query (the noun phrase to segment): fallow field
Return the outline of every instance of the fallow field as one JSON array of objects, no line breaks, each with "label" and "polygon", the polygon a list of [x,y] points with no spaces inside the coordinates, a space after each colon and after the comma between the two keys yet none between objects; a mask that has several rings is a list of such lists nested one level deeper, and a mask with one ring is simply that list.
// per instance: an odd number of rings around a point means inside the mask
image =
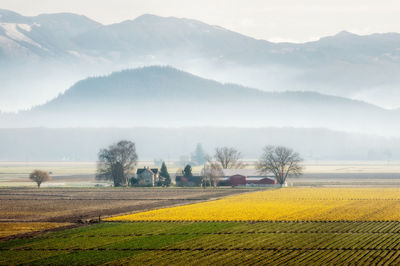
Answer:
[{"label": "fallow field", "polygon": [[250,190],[248,189],[217,189],[163,188],[43,188],[39,189],[23,188],[2,188],[0,192],[0,238],[21,233],[23,233],[46,230],[52,228],[95,220],[102,219],[112,215],[142,211],[171,206],[200,202],[218,198],[237,193],[242,193]]}]

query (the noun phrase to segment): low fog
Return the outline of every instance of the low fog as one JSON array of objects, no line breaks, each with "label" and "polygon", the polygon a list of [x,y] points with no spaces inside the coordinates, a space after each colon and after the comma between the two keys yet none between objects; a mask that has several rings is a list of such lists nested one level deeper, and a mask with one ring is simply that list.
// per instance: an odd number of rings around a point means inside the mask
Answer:
[{"label": "low fog", "polygon": [[96,161],[99,150],[122,139],[135,141],[140,161],[151,161],[155,160],[178,161],[183,157],[190,158],[198,143],[202,144],[205,151],[213,156],[216,147],[227,146],[236,148],[241,151],[245,160],[251,160],[258,159],[265,145],[282,145],[291,147],[300,153],[305,160],[314,162],[338,160],[367,161],[400,161],[400,139],[379,137],[361,134],[352,134],[320,129],[270,128],[239,128],[235,127],[225,128],[206,127],[196,128],[133,128],[125,129],[121,128],[107,129],[92,128],[80,129],[47,129],[43,128],[29,129],[0,129],[0,161]]}]

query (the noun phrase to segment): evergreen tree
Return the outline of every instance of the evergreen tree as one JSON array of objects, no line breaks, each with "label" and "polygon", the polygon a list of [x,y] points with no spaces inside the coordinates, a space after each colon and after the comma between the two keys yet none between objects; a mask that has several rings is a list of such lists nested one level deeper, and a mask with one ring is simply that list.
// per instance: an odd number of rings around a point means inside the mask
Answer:
[{"label": "evergreen tree", "polygon": [[165,186],[169,186],[171,183],[171,179],[167,169],[167,167],[165,163],[166,162],[162,162],[162,165],[160,171],[160,175],[164,180],[164,184]]},{"label": "evergreen tree", "polygon": [[194,152],[191,157],[192,161],[196,163],[198,165],[203,165],[206,161],[207,154],[204,151],[201,143],[198,143]]},{"label": "evergreen tree", "polygon": [[131,177],[129,181],[129,185],[132,186],[132,187],[137,185],[138,183],[138,179],[134,177]]},{"label": "evergreen tree", "polygon": [[186,165],[182,173],[184,177],[189,178],[193,176],[192,173],[192,168],[189,164],[187,165]]}]

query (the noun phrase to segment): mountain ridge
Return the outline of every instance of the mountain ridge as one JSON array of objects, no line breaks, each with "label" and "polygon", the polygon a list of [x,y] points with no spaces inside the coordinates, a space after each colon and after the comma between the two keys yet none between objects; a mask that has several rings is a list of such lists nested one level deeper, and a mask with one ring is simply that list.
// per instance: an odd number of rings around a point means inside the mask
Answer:
[{"label": "mountain ridge", "polygon": [[[324,100],[329,100],[333,99],[337,101],[356,104],[384,111],[390,111],[390,109],[386,109],[360,100],[348,99],[343,97],[323,94],[317,92],[305,91],[268,92],[232,83],[221,83],[215,80],[200,77],[191,73],[168,66],[149,66],[133,69],[126,69],[121,71],[117,71],[110,74],[96,77],[89,77],[76,83],[69,89],[55,98],[43,105],[53,104],[58,99],[65,97],[72,93],[79,92],[83,89],[87,89],[86,84],[95,81],[99,81],[100,88],[102,88],[109,89],[111,85],[107,81],[112,78],[116,77],[118,79],[124,79],[128,78],[134,80],[140,78],[150,79],[159,78],[158,83],[163,83],[167,82],[171,79],[179,79],[191,78],[194,80],[204,82],[210,86],[213,87],[221,85],[223,87],[230,87],[223,93],[240,93],[253,94],[257,96],[266,95],[283,95],[296,96],[303,95],[305,98],[310,97],[317,97]],[[196,95],[196,97],[208,95],[213,92],[205,85],[206,92],[202,91],[203,95]],[[167,95],[175,92],[167,91]],[[190,93],[197,93],[193,89]],[[151,73],[154,70],[156,74]],[[96,86],[96,90],[100,89]],[[40,109],[40,106],[35,107]],[[104,90],[102,94],[104,95]]]},{"label": "mountain ridge", "polygon": [[400,129],[396,122],[398,117],[397,112],[381,108],[364,102],[312,92],[268,92],[232,84],[224,84],[169,67],[152,66],[118,72],[106,76],[88,78],[77,83],[64,93],[45,104],[14,115],[6,114],[0,117],[2,127],[106,127],[130,127],[147,126],[176,127],[206,126],[273,127],[296,127],[307,128],[314,127],[353,132],[360,132],[391,136],[398,134]]},{"label": "mountain ridge", "polygon": [[[3,92],[0,92],[0,106],[13,106],[11,102],[26,102],[24,108],[46,101],[68,88],[76,81],[94,75],[103,75],[112,71],[149,65],[170,65],[183,70],[224,83],[229,82],[257,88],[266,91],[315,91],[324,94],[362,100],[387,108],[399,108],[400,98],[397,85],[400,81],[400,33],[375,34],[363,36],[344,32],[312,42],[300,43],[275,43],[257,39],[217,26],[186,18],[164,17],[148,14],[135,19],[109,25],[103,25],[83,16],[66,13],[39,15],[32,18],[41,20],[33,22],[31,17],[24,17],[16,13],[3,11],[4,17],[0,19],[0,78],[3,82]],[[9,22],[13,16],[18,23],[6,23],[8,17]],[[20,25],[25,19],[32,21],[25,25]]]}]

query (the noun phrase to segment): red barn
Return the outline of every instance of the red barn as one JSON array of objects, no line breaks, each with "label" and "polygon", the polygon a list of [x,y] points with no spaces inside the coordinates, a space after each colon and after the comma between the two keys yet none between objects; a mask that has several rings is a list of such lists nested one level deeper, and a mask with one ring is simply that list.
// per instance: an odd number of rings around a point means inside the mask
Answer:
[{"label": "red barn", "polygon": [[246,177],[242,175],[236,174],[238,175],[234,175],[229,178],[231,186],[245,186],[246,184]]},{"label": "red barn", "polygon": [[276,180],[274,179],[268,178],[264,178],[259,180],[258,180],[253,184],[266,185],[272,185],[276,184]]}]

